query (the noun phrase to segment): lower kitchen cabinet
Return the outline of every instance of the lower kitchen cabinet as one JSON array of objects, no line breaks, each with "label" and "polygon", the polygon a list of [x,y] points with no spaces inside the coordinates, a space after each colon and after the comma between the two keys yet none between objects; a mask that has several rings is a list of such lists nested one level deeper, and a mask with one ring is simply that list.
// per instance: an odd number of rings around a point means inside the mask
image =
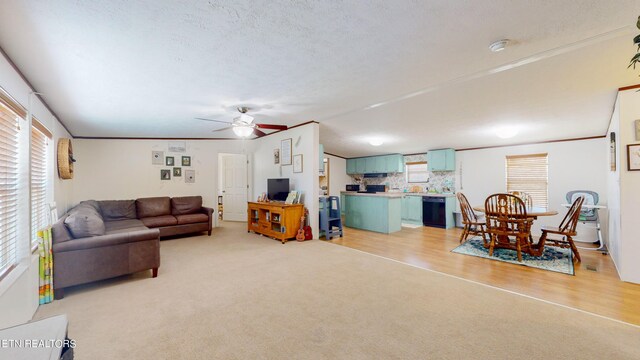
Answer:
[{"label": "lower kitchen cabinet", "polygon": [[417,196],[407,195],[402,198],[402,214],[401,218],[403,223],[407,223],[421,225],[422,223],[422,196]]}]

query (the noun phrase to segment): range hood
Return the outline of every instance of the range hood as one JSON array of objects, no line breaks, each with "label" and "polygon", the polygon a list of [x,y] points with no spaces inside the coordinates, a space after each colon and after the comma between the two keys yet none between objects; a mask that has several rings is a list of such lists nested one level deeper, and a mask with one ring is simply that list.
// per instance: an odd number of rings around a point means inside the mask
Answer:
[{"label": "range hood", "polygon": [[364,176],[362,177],[366,178],[381,178],[386,177],[389,175],[386,173],[370,173],[362,175]]}]

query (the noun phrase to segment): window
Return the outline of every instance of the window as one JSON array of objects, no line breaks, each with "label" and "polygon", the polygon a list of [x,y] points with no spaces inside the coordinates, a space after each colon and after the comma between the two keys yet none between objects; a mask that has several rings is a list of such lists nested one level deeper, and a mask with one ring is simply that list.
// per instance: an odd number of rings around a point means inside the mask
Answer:
[{"label": "window", "polygon": [[427,162],[407,162],[405,167],[406,175],[406,179],[407,183],[423,183],[428,182],[429,178],[429,174],[427,166]]},{"label": "window", "polygon": [[47,200],[48,166],[48,141],[49,133],[36,119],[32,120],[33,125],[31,131],[31,179],[30,183],[31,199],[31,248],[37,247],[37,231],[45,228],[48,224],[48,204]]},{"label": "window", "polygon": [[18,180],[18,123],[20,116],[12,110],[0,98],[0,278],[10,271],[16,263],[17,243],[17,236]]},{"label": "window", "polygon": [[507,192],[520,191],[525,192],[531,195],[534,206],[539,207],[548,208],[548,156],[545,152],[544,154],[516,155],[506,157],[506,176]]}]

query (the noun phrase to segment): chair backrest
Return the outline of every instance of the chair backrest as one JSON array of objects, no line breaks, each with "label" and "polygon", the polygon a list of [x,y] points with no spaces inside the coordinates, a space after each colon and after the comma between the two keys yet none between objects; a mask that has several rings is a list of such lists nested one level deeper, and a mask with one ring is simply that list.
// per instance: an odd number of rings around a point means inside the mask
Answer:
[{"label": "chair backrest", "polygon": [[477,222],[477,216],[473,210],[466,197],[463,193],[459,192],[458,191],[457,196],[457,197],[459,201],[463,219],[463,222],[467,222],[468,223],[473,222]]},{"label": "chair backrest", "polygon": [[525,206],[529,208],[533,206],[533,202],[532,197],[529,193],[521,191],[510,191],[509,194],[519,197],[525,204]]},{"label": "chair backrest", "polygon": [[488,197],[485,202],[485,211],[487,230],[491,233],[502,235],[520,235],[529,234],[530,228],[532,222],[531,218],[527,215],[526,207],[522,199],[514,195],[503,193],[498,193]]},{"label": "chair backrest", "polygon": [[580,215],[582,205],[586,198],[582,196],[578,196],[574,201],[562,221],[558,230],[566,234],[575,235],[575,231]]},{"label": "chair backrest", "polygon": [[[566,201],[571,204],[575,201],[577,197],[582,196],[584,197],[583,205],[597,205],[599,201],[599,196],[596,192],[588,190],[575,190],[573,191],[569,191],[566,195]],[[580,216],[581,215],[582,220],[591,221],[596,221],[596,209],[582,209]]]}]

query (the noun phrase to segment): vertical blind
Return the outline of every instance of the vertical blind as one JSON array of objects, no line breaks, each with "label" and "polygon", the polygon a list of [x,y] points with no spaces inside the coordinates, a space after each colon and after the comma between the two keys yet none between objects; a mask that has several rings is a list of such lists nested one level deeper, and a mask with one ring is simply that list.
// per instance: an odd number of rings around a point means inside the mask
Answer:
[{"label": "vertical blind", "polygon": [[18,122],[19,116],[0,100],[0,279],[16,264],[16,244],[18,192]]},{"label": "vertical blind", "polygon": [[31,130],[31,180],[30,184],[31,200],[31,248],[37,246],[37,231],[42,229],[47,225],[48,221],[47,214],[48,210],[47,199],[47,161],[48,157],[47,150],[48,148],[47,137],[43,132],[38,129],[38,126],[33,126]]},{"label": "vertical blind", "polygon": [[534,207],[539,207],[548,208],[548,154],[543,154],[515,155],[506,157],[506,183],[508,192],[515,191],[525,192],[531,195]]},{"label": "vertical blind", "polygon": [[407,162],[405,167],[407,180],[408,183],[423,183],[428,182],[429,178],[429,174],[427,164],[427,162]]}]

